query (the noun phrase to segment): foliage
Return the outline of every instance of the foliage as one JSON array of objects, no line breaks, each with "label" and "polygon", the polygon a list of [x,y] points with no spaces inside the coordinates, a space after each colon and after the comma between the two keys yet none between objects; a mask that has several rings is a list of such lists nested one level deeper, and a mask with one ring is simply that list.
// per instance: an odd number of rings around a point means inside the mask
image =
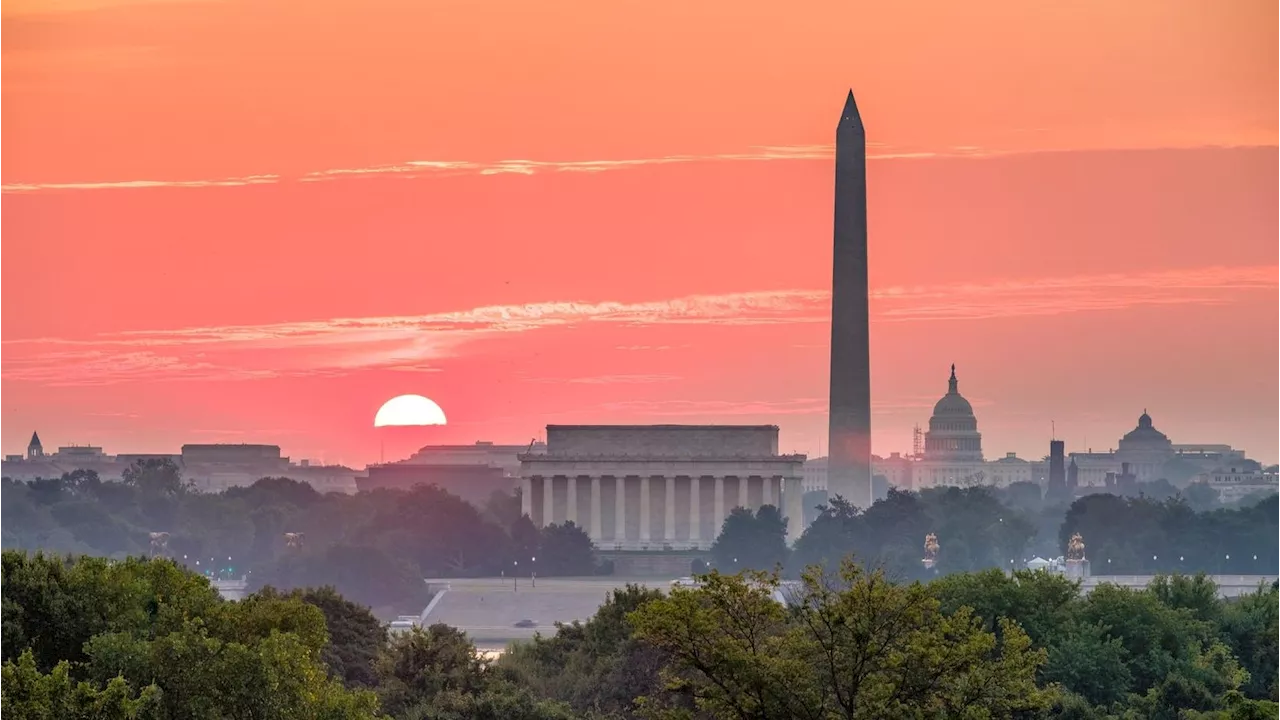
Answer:
[{"label": "foliage", "polygon": [[666,656],[659,650],[636,639],[627,616],[644,605],[661,598],[661,592],[632,585],[611,593],[594,617],[584,623],[561,624],[553,637],[536,637],[532,642],[514,646],[498,661],[497,670],[506,678],[520,686],[529,688],[540,696],[566,703],[578,714],[593,712],[609,716],[630,714],[636,710],[635,698],[660,691],[659,672]]},{"label": "foliage", "polygon": [[61,660],[48,674],[40,673],[31,650],[24,650],[16,662],[6,662],[1,670],[4,710],[7,716],[32,720],[138,720],[162,717],[159,713],[160,690],[152,684],[137,692],[121,677],[112,678],[103,689],[84,681],[73,681],[70,672],[70,663]]},{"label": "foliage", "polygon": [[724,522],[720,533],[711,549],[714,566],[728,572],[736,572],[743,569],[772,570],[779,568],[786,563],[789,553],[786,540],[787,522],[776,506],[767,505],[754,512],[744,508],[734,508]]},{"label": "foliage", "polygon": [[1022,515],[1001,504],[993,492],[986,487],[928,489],[915,494],[891,489],[886,499],[861,512],[838,497],[824,508],[815,522],[807,528],[795,547],[795,566],[820,565],[828,572],[836,572],[842,559],[851,555],[862,559],[897,579],[923,579],[934,574],[921,565],[925,535],[935,532],[941,546],[936,565],[936,573],[964,572],[993,567],[1009,568],[1012,562],[1024,557],[1030,539],[1035,535],[1035,526]]},{"label": "foliage", "polygon": [[647,604],[631,615],[639,637],[670,653],[672,660],[665,672],[670,694],[645,699],[654,717],[688,717],[694,708],[708,718],[741,718],[1009,717],[1046,708],[1050,696],[1035,686],[1035,672],[1045,657],[1014,622],[1001,622],[1001,639],[983,629],[966,608],[947,616],[922,585],[893,585],[879,572],[867,573],[851,562],[844,563],[837,579],[813,570],[803,573],[803,589],[790,609],[772,599],[778,577],[759,573],[729,576],[711,573],[697,589],[674,588],[668,597]]},{"label": "foliage", "polygon": [[1071,535],[1078,532],[1085,538],[1094,574],[1150,574],[1174,572],[1203,572],[1213,574],[1263,574],[1274,571],[1280,561],[1280,548],[1275,541],[1280,529],[1280,506],[1275,495],[1248,507],[1197,512],[1180,496],[1158,501],[1147,497],[1123,498],[1107,494],[1093,494],[1075,501],[1067,512],[1058,533],[1060,551],[1064,550]]},{"label": "foliage", "polygon": [[115,562],[94,558],[70,559],[5,551],[3,558],[3,604],[6,710],[29,702],[48,707],[52,717],[81,712],[120,717],[190,718],[372,717],[377,701],[370,692],[347,692],[338,681],[328,679],[319,656],[329,640],[323,613],[300,599],[264,594],[233,603],[222,601],[206,579],[163,559]]},{"label": "foliage", "polygon": [[340,679],[348,687],[372,687],[377,684],[374,663],[388,639],[387,630],[366,607],[343,597],[330,586],[315,588],[296,589],[284,596],[270,586],[256,593],[259,598],[286,598],[295,599],[317,608],[323,613],[329,638],[321,651],[321,657],[331,675]]},{"label": "foliage", "polygon": [[[495,492],[484,512],[435,486],[419,486],[409,490],[381,490],[353,495],[319,494],[307,484],[281,477],[264,478],[250,486],[233,488],[221,493],[196,493],[182,483],[178,468],[169,460],[142,460],[127,469],[125,482],[102,482],[93,471],[76,471],[59,478],[22,483],[4,479],[1,523],[3,547],[122,558],[151,552],[150,533],[169,532],[168,555],[213,578],[249,578],[253,589],[269,585],[286,589],[329,585],[387,619],[401,613],[420,612],[428,600],[422,579],[495,575],[510,570],[513,561],[536,557],[539,575],[593,575],[597,570],[592,544],[580,528],[536,528],[520,511],[518,495]],[[302,548],[287,547],[285,533],[302,534]]]},{"label": "foliage", "polygon": [[538,573],[545,576],[586,576],[595,574],[597,569],[594,547],[585,530],[571,522],[558,525],[549,525],[541,528],[536,551],[539,555],[529,555],[538,559],[533,565]]}]

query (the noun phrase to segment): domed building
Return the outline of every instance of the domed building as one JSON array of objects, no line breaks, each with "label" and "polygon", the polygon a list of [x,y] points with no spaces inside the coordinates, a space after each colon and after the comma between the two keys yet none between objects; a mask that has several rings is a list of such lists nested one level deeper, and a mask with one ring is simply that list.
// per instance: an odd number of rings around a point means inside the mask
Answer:
[{"label": "domed building", "polygon": [[1129,463],[1131,471],[1142,481],[1150,481],[1160,476],[1165,464],[1173,458],[1174,454],[1173,444],[1165,434],[1154,428],[1152,419],[1144,408],[1136,427],[1127,433],[1119,440],[1117,452],[1121,460]]},{"label": "domed building", "polygon": [[951,461],[982,461],[981,435],[977,429],[977,421],[971,405],[958,391],[958,381],[953,363],[947,393],[935,405],[925,437],[924,459],[928,460]]},{"label": "domed building", "polygon": [[1125,464],[1137,483],[1151,482],[1163,478],[1179,486],[1199,474],[1208,473],[1223,467],[1251,467],[1258,464],[1246,458],[1245,453],[1228,445],[1212,444],[1175,444],[1162,432],[1155,428],[1152,418],[1144,408],[1135,427],[1123,436],[1115,449],[1102,452],[1088,451],[1071,453],[1072,460],[1079,464],[1080,486],[1105,486],[1107,474],[1121,475]]},{"label": "domed building", "polygon": [[924,451],[915,468],[913,486],[918,489],[928,487],[951,486],[964,487],[987,484],[986,469],[982,451],[981,438],[971,404],[959,392],[955,366],[952,364],[947,393],[935,405],[924,440]]}]

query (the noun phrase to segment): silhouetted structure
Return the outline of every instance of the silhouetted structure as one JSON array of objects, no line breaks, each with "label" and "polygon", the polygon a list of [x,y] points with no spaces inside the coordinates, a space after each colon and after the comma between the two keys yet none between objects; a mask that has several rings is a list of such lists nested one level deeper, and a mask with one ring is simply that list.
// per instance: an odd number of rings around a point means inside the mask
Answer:
[{"label": "silhouetted structure", "polygon": [[1051,440],[1050,446],[1050,461],[1048,485],[1045,492],[1045,500],[1052,503],[1069,502],[1071,496],[1067,488],[1065,458],[1065,442],[1060,440]]},{"label": "silhouetted structure", "polygon": [[31,460],[44,457],[42,444],[36,432],[34,432],[27,448],[27,459]]},{"label": "silhouetted structure", "polygon": [[477,464],[421,465],[394,463],[382,465],[372,465],[367,468],[367,477],[356,477],[356,486],[361,491],[368,491],[380,488],[402,489],[407,490],[417,485],[434,485],[482,508],[494,491],[512,492],[517,485],[517,479],[504,476],[503,468]]},{"label": "silhouetted structure", "polygon": [[850,90],[837,128],[832,299],[832,338],[831,343],[828,489],[831,495],[841,495],[856,506],[868,507],[872,501],[871,481],[868,257],[865,130],[853,94]]}]

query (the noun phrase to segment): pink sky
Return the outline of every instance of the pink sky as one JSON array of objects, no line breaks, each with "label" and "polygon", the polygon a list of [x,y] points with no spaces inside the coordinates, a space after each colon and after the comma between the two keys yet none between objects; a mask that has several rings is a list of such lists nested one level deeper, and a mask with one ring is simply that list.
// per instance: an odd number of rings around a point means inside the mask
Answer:
[{"label": "pink sky", "polygon": [[[1140,2],[909,4],[824,3],[788,11],[773,3],[482,3],[66,0],[5,4],[3,31],[3,296],[2,439],[5,452],[20,452],[35,429],[48,444],[95,443],[113,452],[174,450],[184,442],[274,442],[291,455],[359,465],[430,442],[529,441],[548,423],[740,422],[780,424],[784,449],[814,453],[825,434],[833,133],[846,88],[854,87],[869,130],[874,452],[909,451],[911,426],[926,423],[953,361],[977,414],[987,456],[1045,454],[1052,422],[1070,450],[1112,448],[1145,407],[1174,442],[1229,443],[1273,463],[1278,452],[1276,3]],[[398,393],[423,393],[443,405],[449,426],[379,435],[371,426],[379,403]]]}]

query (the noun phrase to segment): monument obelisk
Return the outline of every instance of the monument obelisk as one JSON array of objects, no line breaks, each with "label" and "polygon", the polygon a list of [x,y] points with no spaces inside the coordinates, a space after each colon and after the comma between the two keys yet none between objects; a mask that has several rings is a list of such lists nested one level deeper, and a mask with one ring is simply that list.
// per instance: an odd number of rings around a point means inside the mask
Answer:
[{"label": "monument obelisk", "polygon": [[833,274],[831,322],[832,326],[830,380],[828,490],[830,496],[840,495],[856,507],[870,507],[872,495],[871,485],[868,255],[865,130],[853,94],[850,90],[837,128],[836,152]]}]

